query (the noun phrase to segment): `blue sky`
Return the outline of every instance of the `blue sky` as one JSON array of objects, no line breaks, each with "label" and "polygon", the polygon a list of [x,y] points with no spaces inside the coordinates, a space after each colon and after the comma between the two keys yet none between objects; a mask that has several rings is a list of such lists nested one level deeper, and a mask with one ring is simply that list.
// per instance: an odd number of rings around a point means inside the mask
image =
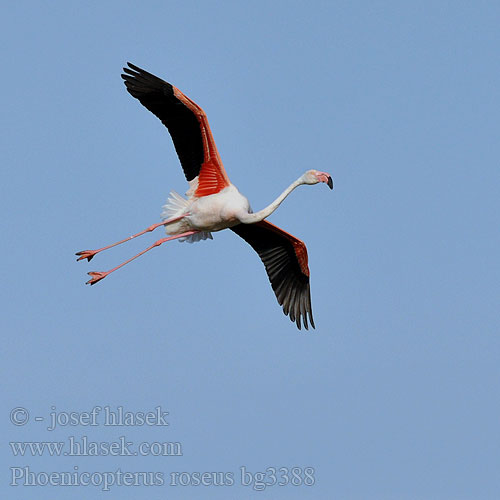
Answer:
[{"label": "blue sky", "polygon": [[[500,492],[500,347],[498,322],[499,48],[500,7],[494,2],[160,2],[60,2],[55,5],[26,1],[1,6],[2,79],[1,148],[5,174],[1,184],[2,248],[2,498],[73,499],[295,498],[327,499],[494,499]],[[214,235],[214,240],[191,245],[169,242],[90,288],[86,271],[108,269],[154,242],[161,230],[98,256],[89,264],[75,261],[75,251],[109,244],[156,222],[171,188],[182,193],[187,187],[172,144],[163,125],[126,92],[119,73],[128,60],[170,81],[205,109],[228,175],[257,210],[265,206],[306,169],[328,170],[336,182],[333,193],[323,186],[298,188],[269,220],[307,242],[316,330],[300,333],[279,309],[258,256],[229,230]],[[14,456],[7,442],[61,441],[84,436],[94,442],[181,442],[183,456],[86,457]],[[163,474],[164,486],[115,486],[105,493],[101,487],[11,486],[13,467],[27,467],[34,473],[66,471],[151,471]],[[169,426],[77,426],[46,430],[51,411],[88,413],[97,406],[149,412],[158,407],[169,412]],[[240,482],[241,466],[253,472],[282,467],[314,468],[314,486],[270,486],[258,492]],[[233,486],[171,486],[171,472],[232,472]],[[8,416],[16,406],[29,410],[30,422],[14,426]]]}]

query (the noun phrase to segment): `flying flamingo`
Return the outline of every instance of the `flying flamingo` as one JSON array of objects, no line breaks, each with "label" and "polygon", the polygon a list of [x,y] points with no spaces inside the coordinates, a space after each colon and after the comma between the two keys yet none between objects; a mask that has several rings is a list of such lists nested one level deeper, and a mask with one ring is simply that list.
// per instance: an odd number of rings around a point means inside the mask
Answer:
[{"label": "flying flamingo", "polygon": [[310,324],[314,328],[311,304],[307,250],[303,242],[276,226],[264,220],[275,211],[282,202],[294,189],[303,184],[311,185],[324,182],[333,190],[333,182],[330,174],[314,170],[308,170],[288,187],[278,198],[265,208],[255,213],[251,210],[249,202],[229,180],[216,147],[205,113],[201,108],[174,86],[128,62],[129,68],[123,68],[125,73],[121,75],[129,93],[162,121],[169,131],[189,186],[186,199],[172,191],[162,214],[163,222],[157,223],[134,235],[111,245],[95,250],[77,252],[78,260],[86,259],[90,261],[97,253],[125,242],[163,225],[170,236],[160,239],[137,255],[108,271],[87,273],[92,277],[86,284],[93,285],[111,273],[153,248],[167,241],[176,239],[191,242],[212,238],[211,233],[229,228],[251,245],[263,262],[276,297],[284,312],[301,330],[301,320],[308,330],[308,316]]}]

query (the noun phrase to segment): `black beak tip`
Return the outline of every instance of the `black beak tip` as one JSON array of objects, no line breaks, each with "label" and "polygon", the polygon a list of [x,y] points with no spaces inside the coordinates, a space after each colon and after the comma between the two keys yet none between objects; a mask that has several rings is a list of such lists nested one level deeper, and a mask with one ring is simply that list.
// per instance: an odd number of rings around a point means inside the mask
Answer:
[{"label": "black beak tip", "polygon": [[330,175],[328,178],[327,184],[330,189],[333,190],[333,181]]}]

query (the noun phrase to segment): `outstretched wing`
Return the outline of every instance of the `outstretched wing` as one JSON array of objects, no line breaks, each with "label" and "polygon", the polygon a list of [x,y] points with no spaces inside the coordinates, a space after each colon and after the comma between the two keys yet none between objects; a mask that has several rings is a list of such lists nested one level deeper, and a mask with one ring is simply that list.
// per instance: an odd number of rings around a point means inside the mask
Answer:
[{"label": "outstretched wing", "polygon": [[125,74],[121,75],[130,94],[137,99],[149,110],[160,119],[167,128],[171,136],[187,180],[191,181],[198,177],[198,184],[194,194],[199,197],[214,194],[230,184],[218,152],[204,111],[174,86],[128,62],[129,68],[123,68]]},{"label": "outstretched wing", "polygon": [[308,316],[311,326],[315,328],[312,312],[310,290],[308,260],[306,247],[303,242],[274,225],[264,220],[253,224],[239,224],[230,228],[254,248],[264,264],[265,268],[279,304],[283,306],[283,311],[301,330],[301,319],[306,329],[308,329]]}]

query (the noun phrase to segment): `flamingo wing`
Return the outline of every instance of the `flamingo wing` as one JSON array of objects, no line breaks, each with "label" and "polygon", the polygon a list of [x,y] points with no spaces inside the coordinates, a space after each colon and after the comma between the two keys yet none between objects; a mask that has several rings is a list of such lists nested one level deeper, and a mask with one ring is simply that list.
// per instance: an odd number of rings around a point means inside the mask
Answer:
[{"label": "flamingo wing", "polygon": [[306,329],[308,329],[308,316],[311,326],[315,328],[312,312],[307,251],[304,243],[300,240],[265,220],[252,224],[239,224],[230,228],[233,231],[253,247],[263,262],[271,284],[279,304],[283,306],[283,312],[296,322],[298,328],[301,329],[301,319]]},{"label": "flamingo wing", "polygon": [[206,115],[202,109],[174,86],[136,66],[127,62],[129,68],[123,68],[125,74],[121,75],[129,93],[162,121],[169,131],[186,177],[187,181],[198,180],[194,195],[198,197],[214,194],[231,184],[229,180],[216,147],[208,122]]}]

